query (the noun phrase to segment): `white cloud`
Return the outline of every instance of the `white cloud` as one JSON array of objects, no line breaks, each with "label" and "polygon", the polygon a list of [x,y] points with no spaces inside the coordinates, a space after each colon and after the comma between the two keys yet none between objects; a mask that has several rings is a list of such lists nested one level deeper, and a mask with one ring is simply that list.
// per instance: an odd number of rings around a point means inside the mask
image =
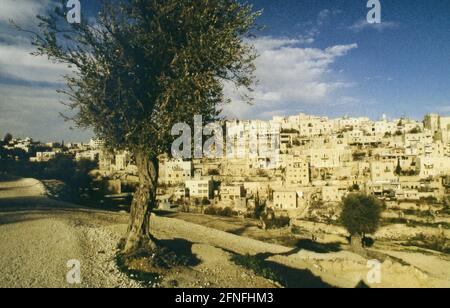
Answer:
[{"label": "white cloud", "polygon": [[30,37],[26,34],[17,30],[9,24],[9,20],[13,19],[15,23],[26,29],[35,29],[37,24],[36,15],[41,14],[47,10],[54,1],[48,0],[1,0],[0,5],[0,27],[2,27],[0,34],[0,78],[16,79],[21,81],[32,82],[39,82],[58,83],[62,81],[61,76],[69,72],[65,66],[54,64],[45,57],[35,57],[29,54],[35,50],[30,43]]},{"label": "white cloud", "polygon": [[335,103],[331,104],[332,107],[350,106],[354,106],[360,104],[361,102],[361,100],[357,98],[349,96],[342,96],[337,98]]},{"label": "white cloud", "polygon": [[310,45],[314,43],[321,32],[321,28],[329,24],[332,18],[342,13],[342,11],[337,9],[324,9],[317,14],[316,20],[309,20],[311,21],[296,24],[295,26],[302,30],[302,34],[298,36],[297,40],[299,44]]},{"label": "white cloud", "polygon": [[327,23],[331,20],[331,18],[338,15],[342,13],[342,11],[338,9],[325,9],[321,11],[320,11],[317,18],[317,25],[320,26],[321,26]]},{"label": "white cloud", "polygon": [[329,100],[332,93],[336,90],[351,87],[354,83],[344,80],[337,79],[331,67],[339,57],[343,57],[358,46],[357,44],[341,45],[332,46],[325,49],[298,47],[298,40],[280,39],[269,37],[264,37],[252,41],[260,56],[256,61],[256,76],[259,82],[252,94],[255,99],[255,106],[248,106],[241,102],[235,90],[228,85],[225,87],[227,95],[232,98],[233,103],[225,107],[225,114],[236,117],[236,113],[243,117],[263,117],[274,110],[292,111],[301,106],[322,103]]},{"label": "white cloud", "polygon": [[92,134],[88,131],[84,132],[79,130],[70,130],[70,125],[59,115],[61,112],[67,113],[67,108],[59,101],[67,99],[64,95],[57,94],[56,89],[11,85],[0,87],[0,136],[3,136],[7,131],[21,137],[32,137],[38,140],[47,141],[52,141],[64,139],[67,141],[84,141],[89,139]]},{"label": "white cloud", "polygon": [[392,29],[396,29],[400,27],[400,24],[396,22],[388,21],[382,21],[381,23],[377,24],[376,23],[372,24],[367,22],[367,20],[362,19],[357,21],[354,24],[348,28],[356,33],[357,33],[361,32],[367,29],[373,29],[382,32],[386,30]]},{"label": "white cloud", "polygon": [[33,22],[31,21],[51,4],[51,0],[1,0],[0,5],[0,23],[8,23],[11,18],[16,22],[21,24]]},{"label": "white cloud", "polygon": [[24,81],[35,82],[59,83],[63,81],[62,76],[70,72],[67,66],[53,63],[43,56],[36,57],[29,54],[34,50],[30,48],[18,46],[4,46],[0,45],[0,75]]},{"label": "white cloud", "polygon": [[435,109],[440,113],[446,113],[444,114],[450,113],[450,105],[441,105],[443,106],[439,106]]},{"label": "white cloud", "polygon": [[[29,136],[44,140],[57,140],[62,137],[69,139],[85,138],[86,134],[69,130],[69,125],[59,116],[60,112],[65,111],[66,107],[59,103],[61,96],[57,95],[56,88],[52,85],[63,82],[62,75],[70,72],[66,66],[52,63],[45,57],[35,57],[29,54],[35,50],[26,34],[19,32],[8,23],[10,19],[26,29],[35,29],[37,24],[36,15],[44,13],[56,1],[50,0],[0,0],[0,115],[0,135],[8,131],[20,136]],[[28,82],[31,86],[22,86]],[[46,85],[49,87],[39,87]]]}]

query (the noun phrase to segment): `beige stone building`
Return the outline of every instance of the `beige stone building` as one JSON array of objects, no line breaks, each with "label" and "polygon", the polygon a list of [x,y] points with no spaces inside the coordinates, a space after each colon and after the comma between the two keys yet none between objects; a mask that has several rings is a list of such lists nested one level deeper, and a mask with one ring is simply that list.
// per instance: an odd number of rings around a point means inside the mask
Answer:
[{"label": "beige stone building", "polygon": [[193,163],[190,161],[174,160],[170,160],[162,163],[160,167],[160,176],[159,180],[161,184],[162,183],[169,185],[180,185],[184,183],[192,178],[193,168]]},{"label": "beige stone building", "polygon": [[341,202],[343,198],[347,195],[348,191],[348,189],[346,188],[342,188],[338,186],[323,186],[322,189],[322,201],[325,202],[332,202],[334,203]]},{"label": "beige stone building", "polygon": [[263,199],[268,199],[270,190],[270,183],[266,181],[267,182],[261,182],[256,181],[258,182],[245,182],[243,183],[246,193],[247,197],[254,197],[258,196]]},{"label": "beige stone building", "polygon": [[37,152],[35,157],[31,157],[30,160],[30,162],[47,162],[55,158],[56,156],[56,152]]},{"label": "beige stone building", "polygon": [[296,191],[275,191],[273,194],[273,205],[275,209],[280,210],[294,210],[299,208],[298,197],[298,192]]},{"label": "beige stone building", "polygon": [[339,167],[341,164],[340,156],[342,151],[342,147],[334,147],[330,148],[313,148],[308,151],[312,168],[332,168]]},{"label": "beige stone building", "polygon": [[233,201],[241,199],[241,198],[245,198],[245,190],[244,185],[240,184],[236,185],[221,185],[220,190],[220,196],[221,200],[226,201]]},{"label": "beige stone building", "polygon": [[419,157],[417,166],[419,170],[419,176],[424,179],[425,178],[445,176],[450,174],[450,157]]},{"label": "beige stone building", "polygon": [[287,185],[294,184],[301,186],[305,186],[309,185],[310,181],[310,168],[308,162],[298,157],[292,157],[287,160],[285,173],[286,181]]},{"label": "beige stone building", "polygon": [[185,183],[186,188],[188,192],[190,198],[207,199],[212,199],[214,195],[214,192],[213,181],[209,179],[206,179],[202,180],[187,180]]},{"label": "beige stone building", "polygon": [[371,177],[372,182],[389,182],[396,181],[398,177],[395,174],[395,172],[397,165],[395,161],[374,161],[370,163],[370,167]]}]

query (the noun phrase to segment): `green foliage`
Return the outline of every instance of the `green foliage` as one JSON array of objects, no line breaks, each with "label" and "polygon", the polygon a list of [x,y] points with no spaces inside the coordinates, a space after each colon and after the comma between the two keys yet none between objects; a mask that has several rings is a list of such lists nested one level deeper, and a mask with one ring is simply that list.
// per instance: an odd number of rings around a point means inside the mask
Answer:
[{"label": "green foliage", "polygon": [[447,196],[444,201],[443,210],[441,211],[445,214],[450,215],[450,197]]},{"label": "green foliage", "polygon": [[380,201],[371,196],[367,196],[363,194],[352,194],[343,200],[343,207],[340,219],[341,223],[351,235],[360,235],[364,236],[367,234],[372,234],[376,232],[379,227],[383,208]]},{"label": "green foliage", "polygon": [[420,199],[422,200],[421,201],[427,204],[436,204],[438,203],[438,199],[436,197],[432,196],[428,196]]},{"label": "green foliage", "polygon": [[255,22],[260,12],[254,12],[251,6],[236,0],[116,0],[105,0],[96,21],[83,20],[80,24],[68,24],[65,20],[65,0],[61,1],[49,16],[40,16],[39,32],[34,36],[34,44],[37,49],[35,55],[44,55],[57,62],[69,65],[74,69],[66,78],[67,88],[61,92],[67,95],[69,108],[76,112],[72,119],[80,127],[92,128],[97,136],[106,141],[107,146],[114,149],[126,149],[154,157],[169,151],[172,143],[171,129],[175,123],[193,124],[193,115],[202,115],[206,122],[217,118],[223,104],[228,102],[222,94],[225,81],[251,91],[254,78],[256,51],[242,40],[256,30]]},{"label": "green foliage", "polygon": [[421,127],[417,127],[413,128],[410,132],[410,134],[419,134],[423,131],[419,128]]},{"label": "green foliage", "polygon": [[47,179],[54,179],[61,180],[65,182],[71,182],[73,177],[75,173],[76,166],[75,162],[71,157],[64,155],[57,155],[55,158],[49,161],[44,169],[43,177]]},{"label": "green foliage", "polygon": [[257,257],[248,255],[245,256],[233,254],[231,259],[234,263],[245,268],[253,271],[257,275],[273,281],[279,282],[283,282],[283,280],[277,272],[266,266],[264,260],[262,260]]},{"label": "green foliage", "polygon": [[427,249],[436,251],[441,252],[446,254],[450,254],[450,243],[443,233],[442,235],[434,236],[426,236],[422,234],[420,234],[415,237],[409,240],[408,241],[405,245],[406,246],[414,246]]},{"label": "green foliage", "polygon": [[253,218],[258,219],[262,218],[261,217],[264,213],[267,205],[266,201],[262,201],[259,197],[259,195],[258,194],[255,200],[255,207],[253,215]]},{"label": "green foliage", "polygon": [[401,161],[399,161],[395,171],[395,173],[397,176],[401,176],[403,173],[402,166],[401,168],[400,162]]},{"label": "green foliage", "polygon": [[8,133],[4,136],[3,140],[3,144],[6,145],[10,143],[8,142],[11,142],[13,138],[13,136],[9,133]]},{"label": "green foliage", "polygon": [[286,216],[282,216],[276,217],[277,216],[272,216],[271,219],[265,221],[266,223],[267,229],[277,229],[284,228],[290,225],[290,218]]},{"label": "green foliage", "polygon": [[268,175],[267,171],[262,169],[258,169],[257,172],[257,176],[262,177],[268,177]]},{"label": "green foliage", "polygon": [[[52,184],[47,189],[54,195],[58,195],[66,201],[75,202],[83,202],[80,198],[84,195],[89,195],[93,187],[93,179],[88,173],[97,167],[97,163],[92,161],[86,160],[75,161],[71,155],[58,154],[55,158],[47,162],[32,163],[27,160],[16,161],[7,157],[7,160],[0,159],[0,172],[2,171],[17,176],[35,178],[44,182],[44,184]],[[54,186],[54,180],[63,182],[57,187]]]},{"label": "green foliage", "polygon": [[360,191],[360,186],[357,184],[353,184],[350,190],[351,191]]},{"label": "green foliage", "polygon": [[209,215],[227,217],[231,217],[236,216],[239,214],[231,208],[229,207],[222,208],[216,207],[210,206],[212,207],[209,207],[204,210],[204,214]]},{"label": "green foliage", "polygon": [[210,200],[209,199],[205,197],[205,198],[202,199],[201,204],[203,206],[207,206],[211,204]]},{"label": "green foliage", "polygon": [[217,169],[212,169],[208,170],[208,175],[211,176],[218,176],[220,175],[220,171]]},{"label": "green foliage", "polygon": [[356,152],[351,156],[353,156],[353,160],[356,161],[361,161],[365,159],[367,155],[365,152]]}]

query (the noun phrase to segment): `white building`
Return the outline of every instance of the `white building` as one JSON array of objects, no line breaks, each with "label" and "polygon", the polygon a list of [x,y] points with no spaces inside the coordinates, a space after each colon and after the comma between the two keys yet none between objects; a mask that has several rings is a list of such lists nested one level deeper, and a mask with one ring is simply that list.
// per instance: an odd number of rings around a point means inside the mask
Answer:
[{"label": "white building", "polygon": [[188,190],[189,196],[191,198],[208,199],[212,199],[214,194],[213,187],[213,181],[208,179],[204,179],[206,180],[189,180],[185,182],[186,189]]}]

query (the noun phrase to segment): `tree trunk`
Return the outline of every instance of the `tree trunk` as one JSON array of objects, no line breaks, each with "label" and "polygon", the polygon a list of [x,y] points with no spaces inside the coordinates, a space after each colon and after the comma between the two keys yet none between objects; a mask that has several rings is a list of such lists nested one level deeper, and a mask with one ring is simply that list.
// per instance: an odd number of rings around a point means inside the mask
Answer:
[{"label": "tree trunk", "polygon": [[363,253],[364,251],[363,245],[362,242],[362,236],[358,234],[356,234],[351,236],[351,248],[353,252],[358,253]]},{"label": "tree trunk", "polygon": [[156,205],[156,194],[158,178],[158,161],[157,157],[150,157],[139,151],[135,156],[139,177],[139,185],[133,197],[130,213],[130,221],[124,251],[126,253],[130,253],[141,247],[145,246],[151,249],[155,249],[156,245],[155,241],[150,232],[150,216]]}]

